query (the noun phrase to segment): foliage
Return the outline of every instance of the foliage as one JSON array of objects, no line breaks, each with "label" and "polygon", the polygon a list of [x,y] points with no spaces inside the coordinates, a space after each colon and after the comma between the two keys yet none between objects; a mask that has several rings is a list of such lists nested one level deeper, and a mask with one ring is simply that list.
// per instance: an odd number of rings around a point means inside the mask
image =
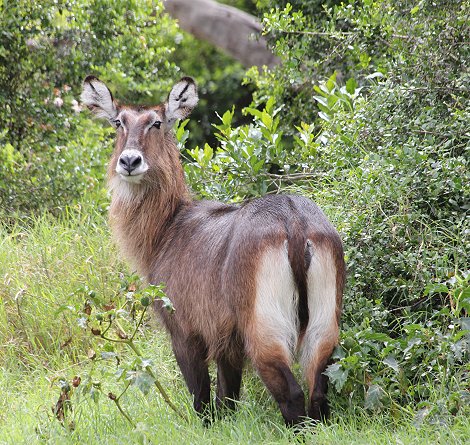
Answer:
[{"label": "foliage", "polygon": [[[191,408],[191,402],[165,334],[147,325],[146,317],[134,340],[144,357],[151,357],[159,379],[174,403],[189,418],[186,423],[170,409],[158,393],[150,390],[146,395],[136,386],[131,386],[120,400],[121,407],[137,425],[134,429],[108,398],[109,391],[119,396],[126,378],[117,379],[115,372],[132,364],[136,354],[126,352],[127,345],[114,344],[114,357],[102,355],[110,345],[98,335],[90,335],[91,328],[100,328],[100,322],[96,317],[110,301],[126,303],[128,290],[134,294],[129,299],[139,309],[145,288],[131,286],[135,280],[118,260],[102,215],[91,205],[68,209],[60,218],[44,216],[33,221],[28,228],[17,226],[9,233],[3,230],[0,243],[0,367],[0,442],[7,444],[20,443],[54,443],[69,444],[134,443],[165,444],[186,443],[219,444],[295,443],[299,440],[290,429],[284,427],[277,407],[254,372],[245,372],[242,396],[236,412],[217,421],[209,428],[204,427]],[[335,404],[330,423],[305,428],[303,435],[307,443],[357,444],[397,442],[418,444],[441,443],[465,443],[470,428],[469,419],[461,409],[443,425],[437,422],[419,421],[401,410],[392,417],[378,413],[371,416],[357,405],[340,405],[336,396],[330,398]],[[71,392],[69,409],[62,422],[57,421],[54,412],[58,398],[68,386]],[[122,327],[132,333],[138,318],[127,317],[129,306],[125,306],[125,312],[118,318]],[[78,319],[86,315],[86,300],[92,300],[89,327],[85,329],[79,326]],[[87,356],[91,348],[97,354],[93,361]],[[142,362],[136,359],[137,371]],[[216,376],[213,367],[210,376]]]},{"label": "foliage", "polygon": [[[445,290],[449,296],[451,305],[432,312],[416,313],[408,310],[395,320],[396,327],[393,331],[383,332],[383,327],[389,327],[388,320],[392,314],[377,302],[373,305],[364,305],[361,314],[364,319],[345,322],[341,343],[335,354],[336,363],[329,366],[326,372],[337,391],[353,402],[363,399],[365,408],[377,411],[387,407],[393,410],[402,410],[409,406],[418,408],[415,418],[421,421],[424,416],[435,416],[442,422],[447,421],[450,414],[454,415],[460,409],[468,404],[469,399],[465,389],[469,371],[468,362],[470,348],[469,319],[461,316],[470,310],[470,281],[468,276],[458,277],[438,287],[441,292]],[[364,393],[358,393],[358,383],[364,386]],[[438,400],[428,401],[431,395]]]},{"label": "foliage", "polygon": [[[146,396],[154,386],[171,409],[183,419],[188,420],[173,403],[162,385],[154,368],[153,359],[145,358],[139,345],[137,335],[143,326],[148,309],[155,304],[156,299],[160,300],[163,307],[171,312],[175,309],[165,294],[163,285],[150,285],[140,291],[137,287],[140,283],[140,278],[134,275],[129,277],[122,277],[120,292],[110,300],[85,286],[77,289],[76,294],[84,299],[82,308],[64,307],[76,313],[79,326],[101,340],[87,354],[92,363],[89,373],[73,377],[71,384],[65,380],[61,380],[61,395],[54,411],[57,418],[64,423],[66,419],[66,406],[70,411],[77,397],[79,401],[81,396],[89,397],[97,404],[101,394],[112,400],[123,417],[135,428],[136,423],[123,408],[120,400],[131,386],[135,386]],[[106,389],[108,382],[112,377],[121,382],[122,387],[118,395]],[[127,349],[135,354],[130,357],[126,356]],[[71,392],[79,393],[72,400]],[[64,403],[64,394],[68,405]],[[72,392],[72,386],[77,389]],[[99,348],[99,352],[94,351]]]},{"label": "foliage", "polygon": [[[421,408],[421,415],[439,412],[440,419],[466,405],[465,390],[468,383],[468,270],[469,231],[467,214],[470,178],[467,158],[470,140],[467,123],[470,118],[468,76],[469,50],[462,45],[468,38],[465,9],[461,3],[444,2],[439,10],[424,3],[404,9],[392,0],[356,3],[325,8],[323,19],[315,22],[307,7],[296,11],[289,5],[265,13],[265,25],[285,63],[274,72],[260,73],[251,69],[247,80],[256,82],[255,104],[244,111],[254,119],[250,124],[234,127],[231,122],[232,111],[225,112],[216,126],[219,146],[190,149],[186,172],[198,194],[239,200],[268,192],[299,191],[317,200],[342,233],[349,272],[344,308],[342,342],[337,352],[337,362],[328,370],[334,389],[342,395],[344,403],[363,403],[368,410]],[[177,134],[184,142],[184,127]]]},{"label": "foliage", "polygon": [[[222,199],[229,197],[234,200],[240,200],[246,197],[263,195],[273,186],[276,178],[280,177],[279,173],[289,169],[291,163],[298,163],[300,153],[296,153],[296,160],[284,150],[284,144],[282,133],[279,129],[279,119],[278,115],[280,108],[274,109],[271,99],[262,111],[247,107],[244,111],[253,118],[253,123],[232,128],[233,111],[226,111],[221,118],[221,123],[215,126],[220,145],[215,151],[207,142],[203,148],[197,147],[187,152],[192,158],[194,162],[188,162],[185,167],[188,178],[200,195]],[[181,143],[186,136],[183,126],[178,129],[177,136]]]},{"label": "foliage", "polygon": [[469,52],[467,42],[469,35],[467,21],[468,0],[457,2],[450,0],[440,0],[437,5],[431,1],[373,0],[338,2],[321,2],[323,6],[309,0],[297,0],[293,2],[281,1],[275,3],[259,1],[259,6],[264,15],[265,30],[283,64],[276,71],[263,74],[254,69],[249,72],[248,81],[254,82],[259,90],[255,96],[261,103],[273,94],[279,103],[284,103],[289,110],[285,123],[288,127],[300,121],[311,122],[315,117],[316,109],[311,100],[311,91],[314,86],[336,71],[340,82],[352,77],[361,85],[365,77],[375,72],[383,73],[405,88],[416,87],[416,94],[427,92],[428,106],[433,97],[441,103],[447,97],[455,96],[465,91],[469,73],[465,68],[468,64]]}]

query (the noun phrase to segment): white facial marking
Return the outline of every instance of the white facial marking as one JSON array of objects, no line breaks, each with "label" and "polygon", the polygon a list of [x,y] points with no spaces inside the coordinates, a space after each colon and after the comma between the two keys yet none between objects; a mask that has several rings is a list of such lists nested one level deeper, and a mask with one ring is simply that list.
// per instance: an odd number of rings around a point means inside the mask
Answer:
[{"label": "white facial marking", "polygon": [[116,116],[116,117],[113,121],[113,125],[115,125],[115,121],[117,120],[120,122],[120,126],[125,133],[127,132],[127,128],[125,124],[124,123],[124,116],[127,114],[124,110]]},{"label": "white facial marking", "polygon": [[[138,150],[134,149],[125,149],[121,154],[118,160],[115,170],[120,176],[124,181],[132,183],[138,183],[142,180],[143,176],[149,168],[142,153]],[[122,164],[121,165],[120,159],[127,156],[128,158],[141,157],[141,161],[136,168],[130,171],[126,170]]]},{"label": "white facial marking", "polygon": [[111,192],[113,200],[119,201],[125,204],[128,204],[135,201],[140,199],[144,191],[141,186],[137,186],[137,185],[131,182],[122,180],[121,175],[112,177],[109,183],[109,188]]},{"label": "white facial marking", "polygon": [[154,110],[150,110],[147,115],[147,117],[149,121],[147,125],[144,129],[144,133],[147,133],[152,127],[156,121],[161,121],[161,117],[160,119],[157,114]]}]

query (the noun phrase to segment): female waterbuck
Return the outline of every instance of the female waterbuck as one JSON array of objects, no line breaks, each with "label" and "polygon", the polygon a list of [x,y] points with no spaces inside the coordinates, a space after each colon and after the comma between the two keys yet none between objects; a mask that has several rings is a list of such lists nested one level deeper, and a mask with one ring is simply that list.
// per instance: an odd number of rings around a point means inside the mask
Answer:
[{"label": "female waterbuck", "polygon": [[[208,361],[215,360],[217,364],[216,404],[232,407],[239,396],[244,358],[248,357],[277,402],[287,424],[295,424],[307,415],[318,420],[328,417],[328,405],[326,397],[327,379],[323,372],[337,343],[345,272],[342,244],[338,234],[322,212],[312,201],[299,196],[273,195],[236,205],[194,200],[189,192],[172,130],[175,120],[187,117],[198,102],[196,86],[192,78],[184,77],[173,87],[165,104],[147,107],[122,105],[116,102],[106,85],[90,75],[84,82],[81,100],[98,117],[107,119],[117,130],[116,147],[108,165],[109,184],[112,194],[110,221],[116,238],[123,252],[137,270],[151,283],[163,283],[176,311],[170,314],[156,302],[155,308],[170,334],[175,356],[194,400],[194,408],[201,414],[211,405]],[[306,414],[304,394],[289,368],[297,352],[309,387],[308,411]]]}]

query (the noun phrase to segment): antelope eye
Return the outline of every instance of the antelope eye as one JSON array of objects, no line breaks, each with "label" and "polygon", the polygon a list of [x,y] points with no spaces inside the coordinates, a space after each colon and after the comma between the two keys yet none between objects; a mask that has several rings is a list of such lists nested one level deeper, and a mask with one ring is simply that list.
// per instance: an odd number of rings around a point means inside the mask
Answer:
[{"label": "antelope eye", "polygon": [[114,124],[116,128],[122,127],[121,126],[121,121],[118,119],[117,119],[113,121]]},{"label": "antelope eye", "polygon": [[162,122],[160,121],[155,121],[152,126],[153,127],[158,128],[156,129],[160,129],[161,125]]}]

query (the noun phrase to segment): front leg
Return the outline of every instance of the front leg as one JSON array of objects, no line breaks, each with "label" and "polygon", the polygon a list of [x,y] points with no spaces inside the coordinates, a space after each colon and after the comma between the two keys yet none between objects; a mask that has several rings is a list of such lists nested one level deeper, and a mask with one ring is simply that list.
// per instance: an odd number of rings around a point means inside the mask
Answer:
[{"label": "front leg", "polygon": [[243,366],[243,357],[239,357],[234,360],[236,363],[231,362],[226,356],[223,356],[217,360],[217,390],[216,403],[218,409],[222,408],[235,409],[235,401],[239,399]]},{"label": "front leg", "polygon": [[180,338],[173,336],[173,349],[176,359],[193,399],[194,410],[206,421],[210,421],[210,380],[207,362],[207,348],[200,337]]}]

